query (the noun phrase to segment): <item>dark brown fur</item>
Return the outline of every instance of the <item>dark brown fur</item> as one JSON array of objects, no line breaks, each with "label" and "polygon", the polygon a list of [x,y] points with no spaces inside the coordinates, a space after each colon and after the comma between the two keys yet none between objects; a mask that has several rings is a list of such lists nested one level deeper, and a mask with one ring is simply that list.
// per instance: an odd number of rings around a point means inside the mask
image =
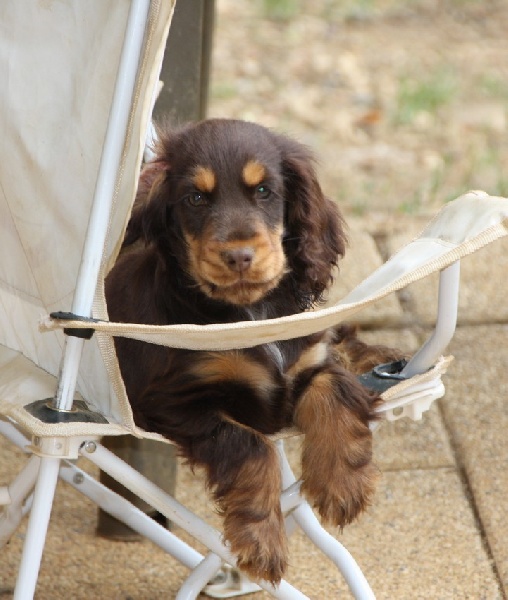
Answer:
[{"label": "dark brown fur", "polygon": [[[108,277],[106,291],[111,320],[152,324],[204,324],[279,317],[299,312],[317,304],[332,280],[332,270],[346,249],[343,222],[334,203],[325,198],[318,183],[310,153],[304,146],[252,123],[212,119],[173,131],[161,131],[156,160],[145,166],[140,178],[139,190],[120,257]],[[147,430],[158,432],[175,442],[190,464],[203,467],[215,499],[224,517],[224,532],[241,568],[253,577],[279,582],[288,563],[280,500],[281,485],[276,450],[269,436],[294,423],[306,434],[303,453],[303,489],[325,520],[340,526],[350,522],[370,503],[376,475],[371,462],[371,437],[369,425],[377,398],[356,382],[355,365],[371,364],[372,354],[347,328],[269,345],[221,353],[178,350],[121,338],[116,341],[118,358],[136,423]],[[376,361],[384,352],[374,352]]]}]

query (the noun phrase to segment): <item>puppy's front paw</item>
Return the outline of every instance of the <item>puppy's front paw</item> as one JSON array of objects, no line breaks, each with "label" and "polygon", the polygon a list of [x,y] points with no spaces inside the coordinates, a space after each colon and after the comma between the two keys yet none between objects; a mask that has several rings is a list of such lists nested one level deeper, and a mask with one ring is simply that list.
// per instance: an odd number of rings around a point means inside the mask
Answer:
[{"label": "puppy's front paw", "polygon": [[237,566],[251,578],[255,580],[263,579],[275,585],[280,582],[287,566],[287,543],[284,522],[280,502],[281,481],[278,455],[273,445],[257,434],[256,445],[257,455],[251,456],[244,462],[232,481],[227,493],[220,495],[219,506],[224,517],[224,535],[237,559]]},{"label": "puppy's front paw", "polygon": [[332,370],[318,374],[313,379],[299,401],[295,414],[295,422],[305,434],[302,457],[302,491],[311,501],[325,521],[341,527],[351,522],[370,504],[375,488],[377,470],[372,463],[372,434],[369,427],[369,395],[352,376]]},{"label": "puppy's front paw", "polygon": [[287,543],[282,514],[280,509],[269,514],[260,515],[251,514],[225,515],[224,525],[225,537],[230,543],[232,552],[237,556],[237,566],[252,579],[264,579],[275,585],[279,584],[287,567]]},{"label": "puppy's front paw", "polygon": [[303,476],[302,491],[310,500],[319,513],[324,522],[337,526],[343,527],[357,518],[371,503],[375,488],[378,473],[372,462],[359,468],[353,468],[349,465],[343,465],[340,458],[336,464],[324,479],[310,474],[306,476],[305,470]]}]

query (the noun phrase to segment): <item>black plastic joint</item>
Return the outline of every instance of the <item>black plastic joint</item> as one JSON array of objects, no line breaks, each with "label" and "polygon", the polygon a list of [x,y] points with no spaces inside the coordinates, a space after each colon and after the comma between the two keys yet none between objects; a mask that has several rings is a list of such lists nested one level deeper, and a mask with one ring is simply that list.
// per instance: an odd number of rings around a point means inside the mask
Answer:
[{"label": "black plastic joint", "polygon": [[[90,317],[84,317],[70,312],[59,311],[50,313],[51,318],[63,321],[80,321],[90,323],[98,322],[98,319],[94,319]],[[75,337],[88,340],[91,339],[96,329],[89,327],[91,328],[64,328],[64,333],[69,336]]]},{"label": "black plastic joint", "polygon": [[407,360],[403,359],[402,360],[394,361],[390,363],[382,364],[375,367],[369,372],[358,376],[360,383],[366,387],[379,393],[383,393],[388,389],[399,383],[407,378],[401,374],[401,372],[407,364]]}]

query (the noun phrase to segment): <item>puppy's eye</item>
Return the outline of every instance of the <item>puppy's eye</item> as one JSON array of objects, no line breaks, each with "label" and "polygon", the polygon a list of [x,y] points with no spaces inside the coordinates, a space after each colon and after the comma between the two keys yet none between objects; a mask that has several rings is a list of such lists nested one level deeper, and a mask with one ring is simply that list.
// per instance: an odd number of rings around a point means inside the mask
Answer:
[{"label": "puppy's eye", "polygon": [[261,184],[256,187],[256,196],[260,199],[264,200],[268,199],[271,195],[272,193],[271,189],[266,185],[265,184]]},{"label": "puppy's eye", "polygon": [[199,192],[194,192],[187,195],[185,199],[187,203],[194,207],[204,206],[209,203],[207,196],[203,193]]}]

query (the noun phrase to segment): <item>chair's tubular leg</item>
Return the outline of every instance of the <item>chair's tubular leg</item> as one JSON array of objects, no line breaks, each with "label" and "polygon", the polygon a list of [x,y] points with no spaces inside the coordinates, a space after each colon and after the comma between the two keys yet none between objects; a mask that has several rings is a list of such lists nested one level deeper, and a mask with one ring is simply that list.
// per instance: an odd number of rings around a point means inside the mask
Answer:
[{"label": "chair's tubular leg", "polygon": [[[127,500],[111,490],[69,461],[64,459],[61,464],[59,475],[62,479],[86,496],[101,508],[124,522],[137,532],[146,537],[166,552],[170,554],[182,564],[191,569],[195,568],[203,559],[202,555],[156,522],[142,511],[135,507]],[[11,506],[20,506],[18,524],[26,512],[26,507],[20,505],[34,487],[40,461],[38,456],[32,455],[24,469],[16,479],[8,488]],[[29,440],[9,422],[0,420],[0,433],[21,449],[25,449],[29,444]],[[18,516],[10,506],[0,514],[0,547],[7,542],[17,526],[9,533],[8,521],[14,525],[14,517]]]},{"label": "chair's tubular leg", "polygon": [[6,494],[6,500],[5,505],[0,515],[0,548],[4,546],[9,540],[18,527],[22,519],[28,511],[30,503],[25,502],[32,491],[35,485],[40,465],[40,457],[32,455],[15,479],[7,486],[5,486]]},{"label": "chair's tubular leg", "polygon": [[[188,509],[158,487],[103,446],[95,442],[85,443],[80,451],[82,455],[127,488],[144,500],[179,526],[184,528],[194,537],[207,545],[212,552],[223,553],[224,548],[215,538],[218,532],[212,527],[201,520]],[[228,561],[234,561],[232,554],[224,557]]]},{"label": "chair's tubular leg", "polygon": [[217,554],[209,553],[193,571],[184,583],[180,588],[175,600],[195,600],[206,585],[213,577],[222,566],[222,560]]},{"label": "chair's tubular leg", "polygon": [[299,492],[299,488],[284,451],[282,439],[277,442],[280,459],[283,486],[286,491],[285,507],[296,506],[291,514],[295,521],[307,536],[339,569],[356,600],[375,600],[374,593],[360,568],[348,550],[322,527],[308,503],[301,496],[298,504],[296,496]]},{"label": "chair's tubular leg", "polygon": [[33,503],[29,519],[13,600],[29,600],[33,598],[38,576],[55,490],[57,482],[60,464],[60,458],[44,456],[40,460],[40,467],[35,489]]},{"label": "chair's tubular leg", "polygon": [[304,500],[300,494],[301,482],[295,480],[294,483],[285,488],[281,496],[281,508],[283,513],[289,513],[297,507]]},{"label": "chair's tubular leg", "polygon": [[285,528],[287,536],[289,537],[297,530],[298,526],[291,514],[290,514],[285,517]]},{"label": "chair's tubular leg", "polygon": [[63,460],[59,476],[78,491],[87,497],[102,509],[123,522],[134,530],[150,540],[185,566],[190,569],[196,568],[204,558],[201,554],[181,540],[123,497],[111,490],[67,460]]},{"label": "chair's tubular leg", "polygon": [[65,411],[71,409],[75,391],[81,357],[85,340],[75,337],[70,337],[66,336],[64,342],[60,374],[57,391],[53,403],[53,407],[58,410]]},{"label": "chair's tubular leg", "polygon": [[366,578],[357,563],[347,549],[337,540],[327,532],[323,528],[307,503],[302,503],[293,513],[295,520],[302,530],[313,543],[337,566],[349,587],[353,595],[356,600],[375,600],[375,596]]},{"label": "chair's tubular leg", "polygon": [[[223,561],[231,565],[236,565],[236,558],[222,542],[220,533],[150,481],[111,452],[95,442],[83,444],[80,453],[128,489],[134,493],[206,546],[211,552],[220,556]],[[258,585],[268,592],[275,598],[283,600],[308,600],[308,598],[284,580],[276,588],[265,581],[257,581]]]},{"label": "chair's tubular leg", "polygon": [[[106,238],[114,195],[114,190],[128,124],[138,67],[150,6],[150,0],[132,0],[117,78],[97,181],[77,283],[72,305],[72,312],[81,316],[90,316]],[[64,349],[57,393],[54,402],[54,408],[61,410],[69,410],[72,406],[78,371],[84,342],[81,338],[67,336]]]},{"label": "chair's tubular leg", "polygon": [[460,261],[457,261],[441,271],[440,276],[438,298],[438,311],[435,329],[432,335],[411,359],[400,374],[408,378],[426,371],[431,367],[443,352],[451,340],[455,331],[457,319],[460,277]]},{"label": "chair's tubular leg", "polygon": [[30,442],[26,436],[14,426],[14,424],[7,420],[0,419],[0,435],[4,436],[7,439],[13,444],[27,453],[31,451],[26,447],[30,445]]}]

